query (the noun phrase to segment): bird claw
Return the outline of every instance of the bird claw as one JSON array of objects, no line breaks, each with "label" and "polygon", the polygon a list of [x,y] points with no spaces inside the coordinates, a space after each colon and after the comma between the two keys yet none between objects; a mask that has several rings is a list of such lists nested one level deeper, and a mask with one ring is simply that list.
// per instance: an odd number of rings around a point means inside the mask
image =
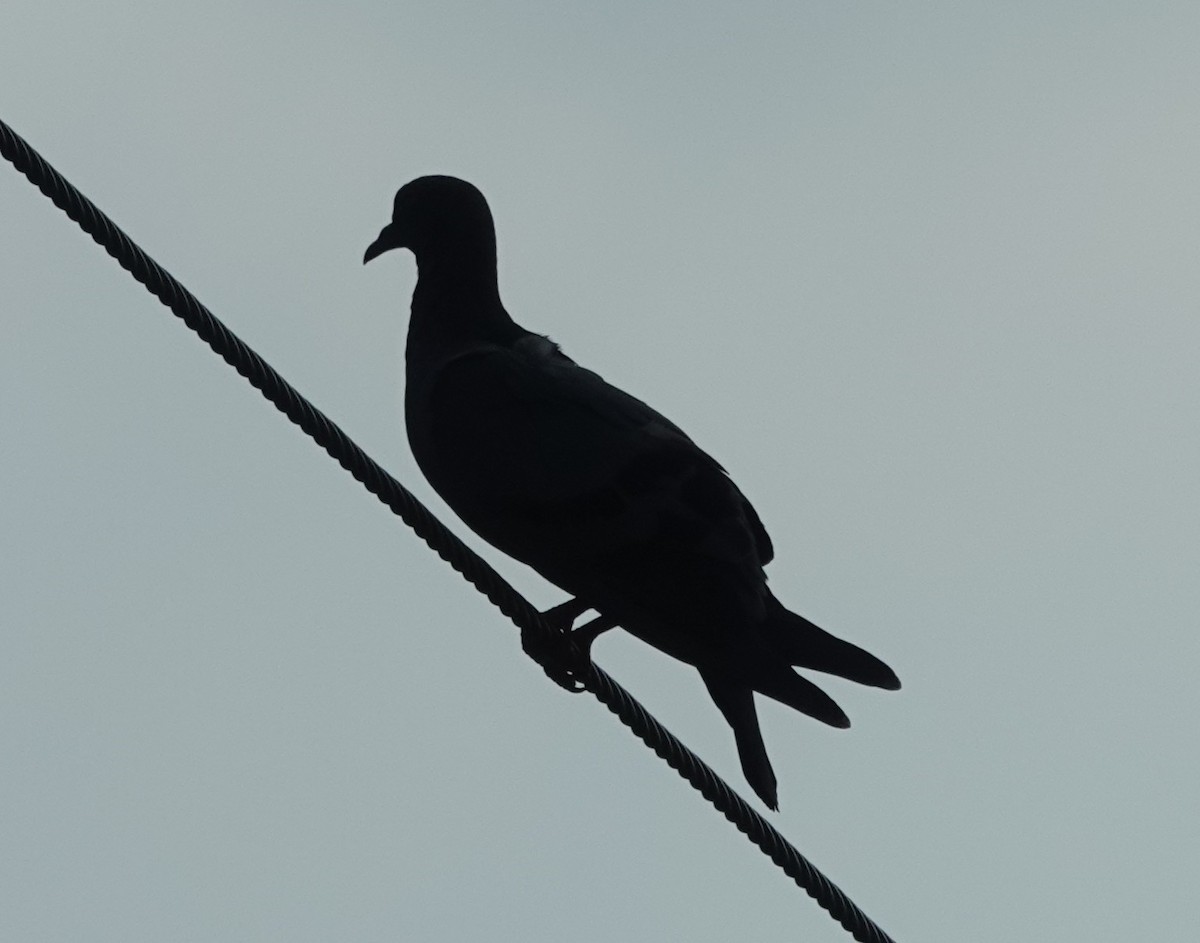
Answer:
[{"label": "bird claw", "polygon": [[573,662],[569,635],[557,635],[549,640],[539,633],[522,630],[522,646],[524,651],[540,665],[547,676],[559,686],[572,693],[578,693],[584,690],[584,685]]},{"label": "bird claw", "polygon": [[534,630],[521,629],[522,650],[541,665],[548,677],[566,690],[577,694],[585,689],[583,678],[591,664],[590,649],[595,637],[614,624],[601,616],[577,630],[572,629],[574,620],[590,607],[576,598],[542,612],[543,621],[552,629],[552,635],[548,637]]}]

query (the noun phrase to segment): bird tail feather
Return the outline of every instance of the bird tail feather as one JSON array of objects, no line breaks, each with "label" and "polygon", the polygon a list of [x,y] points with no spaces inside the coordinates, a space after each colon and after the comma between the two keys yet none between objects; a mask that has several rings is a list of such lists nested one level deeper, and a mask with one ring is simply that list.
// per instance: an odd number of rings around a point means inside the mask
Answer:
[{"label": "bird tail feather", "polygon": [[753,697],[753,689],[728,677],[701,669],[701,675],[712,698],[733,730],[744,776],[759,798],[773,811],[778,810],[777,785],[775,776],[763,742]]},{"label": "bird tail feather", "polygon": [[766,625],[766,634],[769,640],[779,647],[789,664],[834,675],[866,685],[892,690],[900,689],[901,683],[893,670],[880,659],[861,648],[829,633],[775,601],[775,609]]},{"label": "bird tail feather", "polygon": [[837,703],[817,685],[798,674],[786,665],[771,664],[762,666],[753,673],[753,684],[755,689],[789,707],[834,727],[845,728],[850,727],[850,720]]}]

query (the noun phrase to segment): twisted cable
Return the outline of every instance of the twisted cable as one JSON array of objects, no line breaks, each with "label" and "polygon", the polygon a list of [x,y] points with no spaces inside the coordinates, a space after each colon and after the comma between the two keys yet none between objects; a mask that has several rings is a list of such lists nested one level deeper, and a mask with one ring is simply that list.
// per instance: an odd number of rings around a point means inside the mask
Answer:
[{"label": "twisted cable", "polygon": [[26,141],[0,119],[0,153],[137,280],[356,479],[407,524],[437,553],[536,643],[525,648],[554,679],[587,689],[785,872],[860,943],[891,943],[895,942],[707,765],[663,726],[625,689],[598,667],[584,660],[566,632],[553,626],[492,567],[449,530],[405,488],[223,324],[183,286],[136,245],[121,229],[30,147]]}]

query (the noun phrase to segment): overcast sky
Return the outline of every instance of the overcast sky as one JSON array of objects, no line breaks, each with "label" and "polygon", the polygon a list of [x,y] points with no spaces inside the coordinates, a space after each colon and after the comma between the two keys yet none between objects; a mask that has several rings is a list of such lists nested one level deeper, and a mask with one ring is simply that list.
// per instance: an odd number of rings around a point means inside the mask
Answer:
[{"label": "overcast sky", "polygon": [[[405,252],[360,266],[400,184],[431,171],[465,176],[488,194],[499,228],[502,296],[516,319],[669,415],[727,467],[763,515],[777,547],[771,586],[789,606],[886,658],[905,682],[899,694],[828,683],[855,727],[833,731],[770,702],[761,711],[780,786],[779,828],[898,941],[1189,940],[1200,922],[1197,762],[1200,482],[1200,7],[1194,2],[992,3],[73,3],[9,0],[0,7],[0,114],[257,350],[458,530],[416,470],[401,429],[402,342],[416,266]],[[569,697],[521,654],[516,630],[5,164],[0,184],[0,939],[18,941],[729,941],[840,941],[845,933],[589,696]],[[616,632],[596,644],[596,659],[746,795],[730,733],[693,671]],[[564,598],[533,572],[484,552],[539,606]]]}]

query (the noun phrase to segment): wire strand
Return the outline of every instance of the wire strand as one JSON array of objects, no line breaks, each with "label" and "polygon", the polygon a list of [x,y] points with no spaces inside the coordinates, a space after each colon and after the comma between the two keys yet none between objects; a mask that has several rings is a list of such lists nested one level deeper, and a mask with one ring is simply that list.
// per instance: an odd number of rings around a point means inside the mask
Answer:
[{"label": "wire strand", "polygon": [[553,676],[564,671],[599,700],[639,738],[701,794],[860,943],[891,943],[895,942],[691,750],[660,724],[632,695],[598,667],[582,660],[567,634],[555,628],[491,566],[464,544],[410,493],[240,339],[47,162],[6,123],[0,120],[0,153],[137,280],[355,478],[413,529],[425,542],[523,631],[542,643],[525,649]]}]

